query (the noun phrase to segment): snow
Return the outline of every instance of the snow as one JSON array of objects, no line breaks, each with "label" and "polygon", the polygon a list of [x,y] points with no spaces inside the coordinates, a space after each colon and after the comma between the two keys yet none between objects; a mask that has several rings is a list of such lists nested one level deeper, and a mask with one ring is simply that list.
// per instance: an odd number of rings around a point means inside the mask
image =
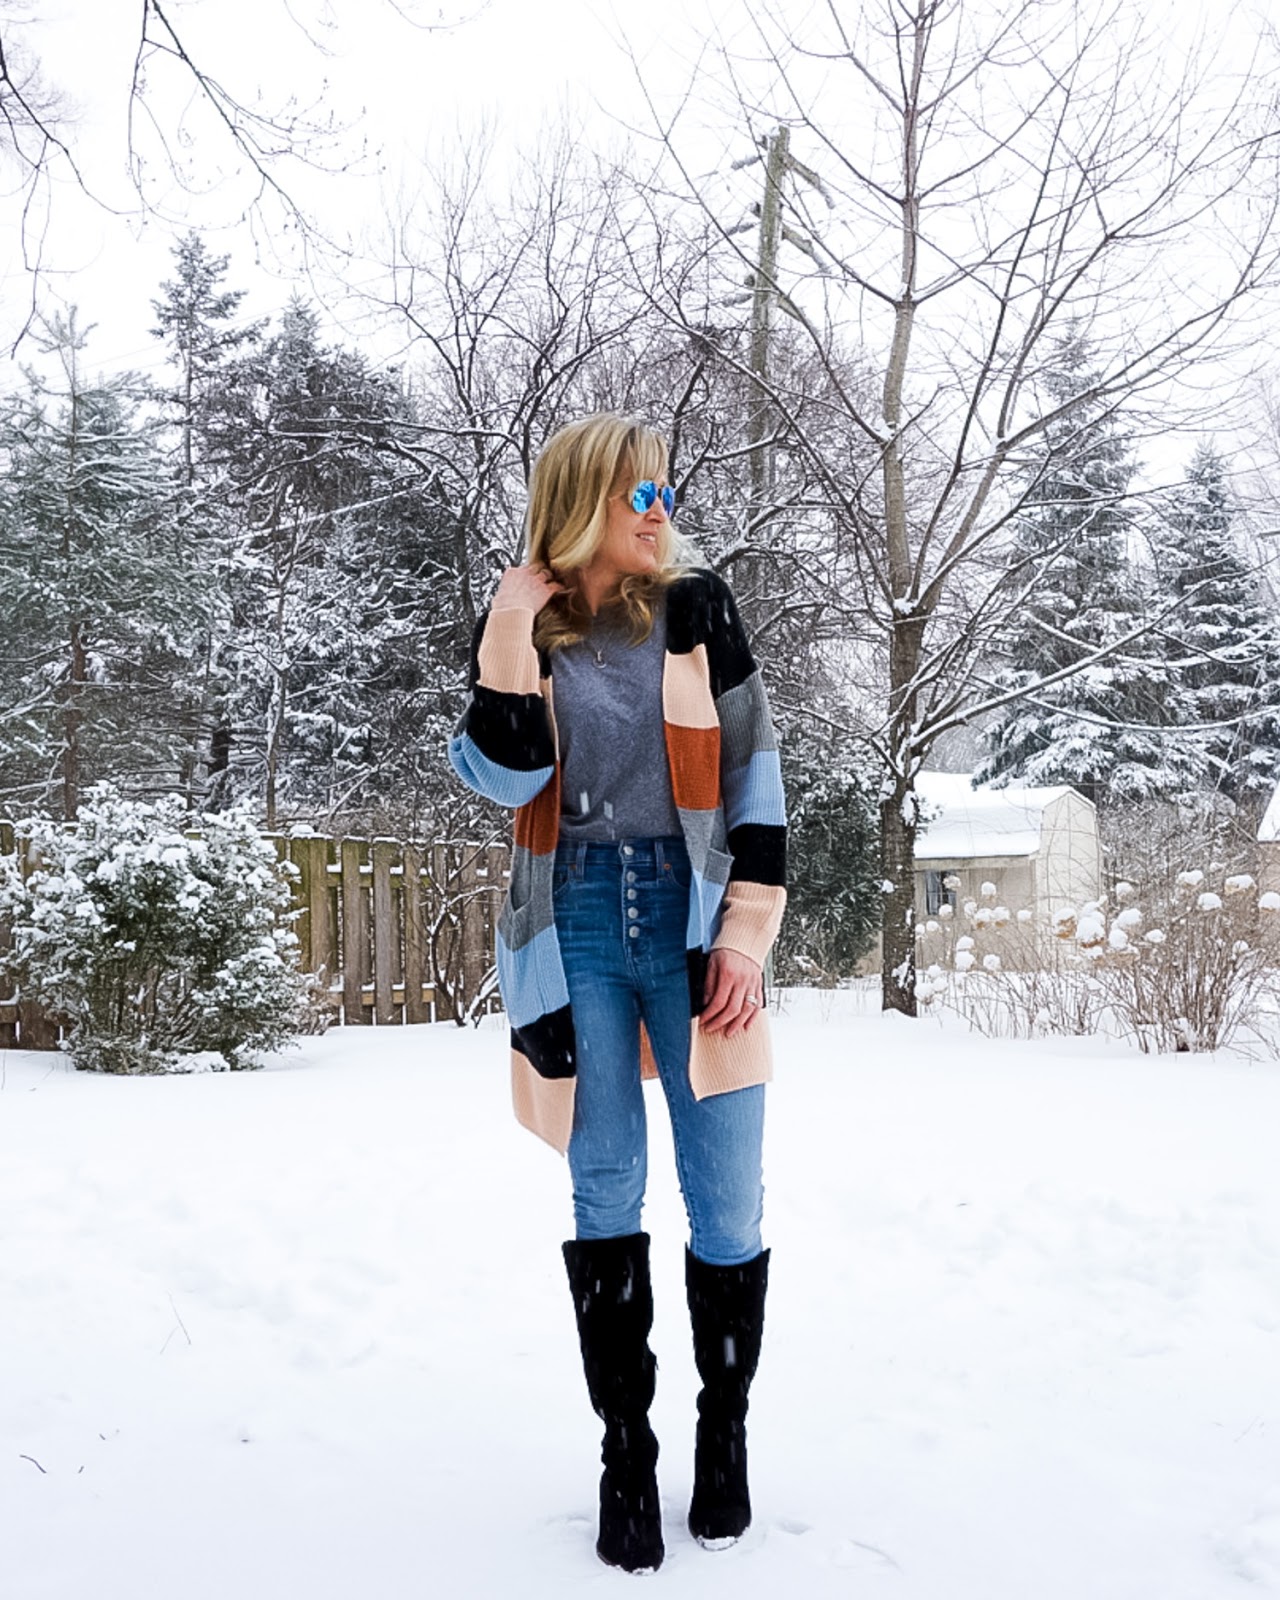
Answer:
[{"label": "snow", "polygon": [[992,789],[973,789],[970,774],[921,772],[916,779],[916,789],[927,810],[935,814],[916,840],[916,859],[921,862],[996,856],[1031,856],[1039,852],[1044,811],[1071,791],[1065,786]]},{"label": "snow", "polygon": [[[982,1041],[953,1025],[874,1014],[865,992],[783,994],[767,1134],[767,1241],[773,1248],[767,1339],[750,1415],[755,1526],[731,1551],[704,1553],[686,1535],[695,1385],[682,1285],[684,1229],[659,1094],[649,1091],[653,1155],[646,1225],[654,1237],[659,1439],[668,1558],[654,1591],[706,1600],[846,1600],[1225,1600],[1280,1592],[1280,1162],[1280,1064],[1236,1056],[1146,1059],[1099,1040]],[[57,1055],[0,1052],[0,1288],[6,1373],[0,1417],[6,1592],[19,1600],[130,1600],[155,1594],[209,1600],[555,1596],[623,1591],[593,1551],[599,1428],[586,1400],[558,1246],[570,1224],[564,1164],[512,1121],[500,1018],[474,1032],[443,1027],[334,1030],[256,1073],[146,1079],[75,1075]]]}]

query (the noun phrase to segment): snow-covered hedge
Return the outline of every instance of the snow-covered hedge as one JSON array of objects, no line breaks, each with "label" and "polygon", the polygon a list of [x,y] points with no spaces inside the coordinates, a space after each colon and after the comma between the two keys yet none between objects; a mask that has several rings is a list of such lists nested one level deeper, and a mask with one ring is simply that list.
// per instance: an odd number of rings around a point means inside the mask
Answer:
[{"label": "snow-covered hedge", "polygon": [[285,871],[244,810],[190,817],[176,796],[152,804],[124,799],[107,784],[91,790],[73,827],[36,815],[17,828],[31,868],[24,878],[18,855],[0,856],[0,917],[12,930],[12,948],[0,961],[23,995],[65,1019],[69,1051],[79,1068],[119,1073],[182,1070],[195,1064],[234,1069],[254,1066],[256,1053],[276,1047],[307,1026],[307,981],[298,969]]}]

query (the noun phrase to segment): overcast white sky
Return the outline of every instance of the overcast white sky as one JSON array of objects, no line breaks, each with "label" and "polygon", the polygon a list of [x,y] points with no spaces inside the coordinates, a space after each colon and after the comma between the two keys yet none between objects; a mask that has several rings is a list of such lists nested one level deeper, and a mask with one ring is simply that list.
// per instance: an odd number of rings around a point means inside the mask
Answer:
[{"label": "overcast white sky", "polygon": [[[244,0],[167,0],[165,10],[199,65],[244,100],[278,109],[289,95],[351,131],[334,141],[331,158],[346,174],[278,167],[280,180],[330,231],[357,235],[380,216],[382,195],[419,187],[424,149],[441,150],[485,120],[512,143],[528,144],[546,119],[567,109],[594,143],[617,141],[623,124],[647,125],[644,94],[618,39],[624,31],[642,62],[645,86],[659,98],[678,96],[692,83],[712,98],[718,88],[712,58],[698,59],[703,40],[717,33],[741,40],[749,34],[747,0]],[[140,124],[137,143],[147,155],[147,196],[172,224],[141,214],[126,170],[128,86],[138,45],[139,0],[0,0],[7,49],[23,43],[75,110],[74,145],[92,200],[63,172],[55,188],[45,249],[44,306],[76,302],[84,321],[97,323],[89,359],[100,368],[160,366],[149,303],[170,266],[169,250],[184,221],[205,231],[212,249],[232,254],[231,284],[250,289],[246,315],[274,314],[300,280],[298,256],[277,222],[268,238],[243,223],[250,190],[235,170],[234,153],[181,70],[155,57],[148,67],[148,97],[203,194],[188,193],[168,178],[155,139]],[[1206,0],[1168,0],[1156,21],[1163,38],[1188,37],[1206,15],[1243,62],[1256,31],[1257,4],[1242,0],[1230,20]],[[20,264],[12,201],[0,204],[0,337],[6,352],[31,291]],[[822,0],[774,0],[772,8],[795,36],[810,37]],[[734,154],[736,133],[726,115],[713,139]],[[847,90],[825,113],[842,119],[858,110]],[[454,25],[432,31],[416,25],[442,16]],[[994,0],[965,0],[977,12]]]},{"label": "overcast white sky", "polygon": [[[650,82],[684,83],[699,31],[742,16],[738,0],[648,0],[617,10],[609,0],[337,0],[169,0],[166,11],[197,62],[242,98],[277,107],[291,94],[353,130],[332,149],[333,164],[357,157],[350,174],[321,176],[282,165],[279,176],[331,229],[353,229],[376,214],[382,189],[413,188],[422,153],[485,121],[513,140],[527,139],[561,108],[586,117],[604,139],[615,135],[610,116],[640,120],[643,102],[617,40],[622,26],[643,58]],[[167,267],[172,236],[156,218],[141,219],[125,165],[127,92],[137,45],[137,0],[13,0],[5,37],[25,44],[75,109],[75,149],[88,185],[102,205],[85,200],[65,171],[57,184],[45,249],[47,298],[78,302],[85,320],[98,323],[92,354],[101,366],[154,362],[148,303]],[[182,216],[208,232],[212,248],[232,252],[234,281],[252,286],[258,311],[271,311],[286,297],[289,286],[257,277],[254,260],[288,277],[293,258],[286,239],[255,240],[240,220],[250,190],[234,178],[232,154],[205,108],[191,101],[189,82],[173,65],[154,59],[149,70],[149,94],[169,127],[184,127],[206,194],[192,196],[167,180],[156,143],[142,125],[139,140],[148,151],[149,194],[175,221]],[[27,293],[10,204],[0,216],[0,335],[10,335]],[[411,25],[442,14],[457,24],[435,32]]]}]

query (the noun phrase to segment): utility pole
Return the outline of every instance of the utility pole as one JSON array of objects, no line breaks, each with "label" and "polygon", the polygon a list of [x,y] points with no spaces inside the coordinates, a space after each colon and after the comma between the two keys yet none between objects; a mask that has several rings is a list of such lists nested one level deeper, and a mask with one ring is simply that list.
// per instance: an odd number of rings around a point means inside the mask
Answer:
[{"label": "utility pole", "polygon": [[750,446],[750,519],[760,514],[773,487],[773,449],[765,443],[772,429],[771,409],[767,397],[772,310],[777,294],[777,264],[782,232],[782,184],[789,165],[789,128],[780,125],[765,141],[765,188],[760,210],[760,247],[753,285],[750,332],[749,367],[754,381],[748,419],[748,442]]}]

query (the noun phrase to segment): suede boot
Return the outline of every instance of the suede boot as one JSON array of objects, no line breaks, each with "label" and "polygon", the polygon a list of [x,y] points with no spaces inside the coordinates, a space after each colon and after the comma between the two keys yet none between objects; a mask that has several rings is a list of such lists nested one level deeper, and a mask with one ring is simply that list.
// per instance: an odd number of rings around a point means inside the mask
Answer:
[{"label": "suede boot", "polygon": [[709,1265],[686,1250],[686,1288],[692,1324],[695,1361],[703,1386],[699,1395],[693,1492],[688,1520],[689,1531],[699,1543],[715,1548],[733,1543],[750,1526],[751,1514],[747,1469],[746,1426],[749,1388],[756,1372],[761,1346],[769,1257],[767,1249],[751,1261],[734,1267]]},{"label": "suede boot", "polygon": [[648,1234],[640,1233],[616,1239],[566,1241],[563,1251],[576,1314],[587,1387],[593,1409],[605,1425],[601,1456],[600,1515],[597,1554],[608,1564],[630,1572],[657,1570],[665,1556],[656,1477],[658,1446],[647,1417],[655,1392],[656,1360],[647,1344],[653,1316]]}]

